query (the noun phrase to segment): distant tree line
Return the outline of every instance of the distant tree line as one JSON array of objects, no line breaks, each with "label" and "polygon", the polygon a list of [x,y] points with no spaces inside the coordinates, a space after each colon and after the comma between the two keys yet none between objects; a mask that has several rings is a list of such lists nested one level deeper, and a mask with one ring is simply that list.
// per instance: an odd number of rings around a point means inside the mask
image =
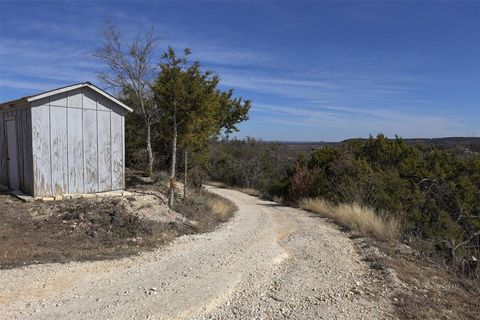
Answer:
[{"label": "distant tree line", "polygon": [[264,143],[260,140],[253,138],[247,138],[243,140],[232,139],[232,140],[224,139],[220,141],[215,140],[210,142],[210,148],[208,160],[205,167],[209,178],[215,181],[220,181],[232,186],[236,186],[244,188],[253,188],[265,192],[272,193],[276,186],[283,187],[283,180],[285,175],[300,154],[298,149],[290,147],[280,143]]},{"label": "distant tree line", "polygon": [[350,140],[342,144],[321,147],[310,152],[283,144],[266,144],[253,140],[216,142],[211,144],[209,174],[213,179],[240,187],[255,188],[263,192],[266,197],[283,197],[286,202],[293,203],[303,198],[320,197],[332,203],[357,203],[374,208],[382,215],[393,215],[403,222],[403,238],[417,245],[423,252],[441,256],[461,271],[478,275],[478,264],[474,260],[480,258],[480,154],[467,150],[463,152],[444,150],[426,144],[410,145],[400,138],[388,139],[382,135],[361,140]]}]

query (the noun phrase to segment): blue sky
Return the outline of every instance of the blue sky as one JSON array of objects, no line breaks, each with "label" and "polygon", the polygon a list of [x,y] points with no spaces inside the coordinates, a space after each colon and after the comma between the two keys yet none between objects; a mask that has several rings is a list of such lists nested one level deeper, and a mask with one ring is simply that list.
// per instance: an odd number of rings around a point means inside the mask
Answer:
[{"label": "blue sky", "polygon": [[169,44],[179,50],[188,46],[205,67],[219,73],[224,88],[234,88],[237,94],[252,100],[253,105],[249,121],[241,125],[238,137],[253,136],[267,140],[334,141],[380,133],[412,137],[480,136],[480,1],[468,2],[412,2],[292,2],[228,1],[216,2],[196,1],[190,2],[132,1],[0,1],[0,102],[68,84],[87,81],[101,85],[95,75],[102,67],[90,54],[102,44],[101,33],[108,23],[113,23],[128,37],[137,32],[139,28],[153,26],[162,39],[158,54]]}]

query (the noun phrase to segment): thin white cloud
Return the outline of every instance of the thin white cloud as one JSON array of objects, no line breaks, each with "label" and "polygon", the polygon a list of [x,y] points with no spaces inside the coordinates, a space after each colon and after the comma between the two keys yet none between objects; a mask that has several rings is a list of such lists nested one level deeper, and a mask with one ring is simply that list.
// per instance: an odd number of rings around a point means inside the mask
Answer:
[{"label": "thin white cloud", "polygon": [[388,83],[388,80],[382,79],[368,78],[366,75],[362,80],[356,79],[354,75],[341,77],[339,76],[333,77],[313,78],[312,75],[306,75],[302,78],[291,76],[286,72],[278,74],[259,72],[249,70],[240,72],[237,70],[223,68],[220,72],[222,84],[227,87],[238,88],[260,93],[263,94],[273,94],[281,97],[301,99],[303,101],[317,101],[321,100],[327,103],[356,100],[359,101],[376,101],[400,99],[407,97],[414,88],[405,84]]},{"label": "thin white cloud", "polygon": [[285,115],[299,117],[304,117],[309,118],[311,117],[327,119],[332,118],[339,116],[337,113],[325,111],[317,110],[310,108],[299,107],[293,106],[269,105],[270,104],[255,103],[253,106],[253,110],[263,112],[265,113]]},{"label": "thin white cloud", "polygon": [[257,123],[295,126],[299,128],[306,127],[317,129],[319,128],[331,130],[338,133],[345,132],[345,138],[353,136],[368,136],[368,134],[384,133],[391,136],[398,134],[405,137],[432,137],[440,135],[454,135],[465,127],[465,119],[452,115],[437,116],[427,115],[420,112],[409,113],[388,109],[377,109],[367,108],[360,110],[353,108],[320,107],[316,108],[300,106],[254,104],[252,120]]},{"label": "thin white cloud", "polygon": [[32,81],[14,80],[0,79],[0,87],[8,88],[21,89],[26,89],[38,91],[44,91],[56,88],[64,85],[67,83],[57,82],[36,81]]},{"label": "thin white cloud", "polygon": [[[93,50],[101,46],[101,32],[110,18],[127,38],[135,36],[140,27],[153,25],[162,36],[157,54],[158,58],[168,44],[179,50],[188,47],[193,49],[193,58],[199,60],[221,76],[221,84],[225,87],[237,89],[247,98],[254,97],[251,123],[268,123],[274,125],[298,126],[300,133],[303,126],[327,135],[331,132],[347,137],[379,132],[396,133],[406,136],[421,136],[456,135],[466,128],[464,119],[443,111],[431,112],[437,101],[424,99],[418,93],[427,84],[435,83],[439,79],[431,79],[428,75],[415,73],[415,67],[429,57],[375,51],[368,54],[359,55],[349,47],[322,46],[323,53],[320,57],[296,59],[281,51],[269,51],[267,47],[232,43],[228,34],[217,33],[215,38],[210,34],[194,32],[180,23],[165,24],[161,19],[157,21],[109,7],[108,14],[97,15],[99,9],[95,6],[86,6],[82,16],[72,12],[62,16],[49,16],[51,8],[43,7],[36,12],[37,16],[45,15],[48,19],[24,19],[21,24],[16,22],[17,17],[3,17],[2,25],[19,26],[17,31],[28,36],[23,40],[4,32],[0,38],[0,87],[17,89],[44,90],[78,81],[96,81],[95,72],[102,68],[91,55]],[[374,20],[378,17],[359,12],[357,18],[364,20]],[[42,38],[28,37],[30,30],[42,30]],[[86,24],[81,21],[86,16],[92,16]],[[279,106],[271,101],[283,101]]]}]

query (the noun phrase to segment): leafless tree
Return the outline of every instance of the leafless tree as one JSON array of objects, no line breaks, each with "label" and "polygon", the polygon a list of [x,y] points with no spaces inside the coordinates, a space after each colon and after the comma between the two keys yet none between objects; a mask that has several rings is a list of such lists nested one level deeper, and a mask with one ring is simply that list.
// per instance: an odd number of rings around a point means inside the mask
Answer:
[{"label": "leafless tree", "polygon": [[103,71],[98,74],[100,80],[110,87],[119,90],[121,95],[129,102],[134,111],[140,115],[145,124],[146,134],[145,139],[148,156],[148,172],[151,177],[153,175],[154,155],[152,149],[152,127],[159,119],[152,93],[151,86],[156,76],[156,64],[152,63],[155,48],[158,44],[159,38],[154,36],[153,28],[146,32],[139,31],[131,42],[126,42],[122,37],[121,33],[111,26],[104,31],[104,46],[94,52],[94,56],[108,67],[107,70]]}]

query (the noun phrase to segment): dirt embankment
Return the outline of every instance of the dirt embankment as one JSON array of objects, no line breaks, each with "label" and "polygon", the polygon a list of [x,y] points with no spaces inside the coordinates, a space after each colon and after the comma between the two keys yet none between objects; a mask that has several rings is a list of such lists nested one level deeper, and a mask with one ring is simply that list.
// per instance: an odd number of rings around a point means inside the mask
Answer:
[{"label": "dirt embankment", "polygon": [[445,266],[441,266],[438,261],[431,260],[410,247],[399,242],[383,242],[375,239],[357,238],[353,240],[358,250],[375,275],[395,284],[391,300],[397,315],[402,319],[420,319],[424,320],[437,319],[454,319],[458,320],[475,319],[480,319],[480,279],[472,279],[457,273]]},{"label": "dirt embankment", "polygon": [[145,250],[152,250],[181,235],[209,231],[232,215],[234,208],[225,204],[222,212],[218,213],[212,207],[225,202],[208,193],[192,194],[192,200],[179,200],[176,205],[176,211],[169,209],[162,188],[162,182],[155,183],[137,176],[129,176],[129,181],[133,195],[124,197],[65,200],[57,202],[41,202],[25,203],[7,194],[0,194],[0,268],[9,268],[17,266],[50,262],[65,262],[73,260],[92,260],[117,258],[139,253]]}]

